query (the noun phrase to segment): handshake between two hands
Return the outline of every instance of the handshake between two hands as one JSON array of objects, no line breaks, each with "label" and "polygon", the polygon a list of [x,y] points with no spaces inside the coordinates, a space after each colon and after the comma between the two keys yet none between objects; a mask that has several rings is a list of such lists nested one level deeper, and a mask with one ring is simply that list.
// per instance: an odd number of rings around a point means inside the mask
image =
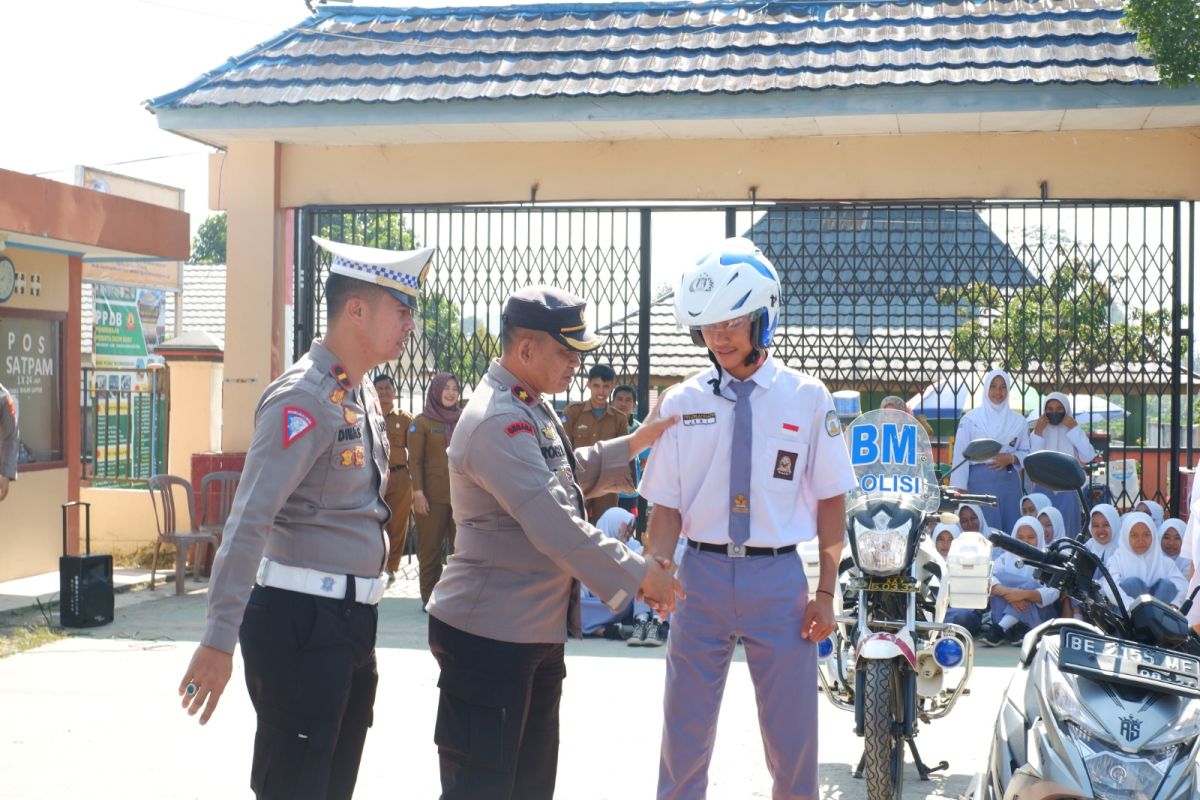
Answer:
[{"label": "handshake between two hands", "polygon": [[652,609],[662,615],[668,614],[674,611],[677,599],[682,599],[686,596],[675,574],[675,565],[669,558],[647,557],[647,572],[638,590],[638,598],[642,600]]}]

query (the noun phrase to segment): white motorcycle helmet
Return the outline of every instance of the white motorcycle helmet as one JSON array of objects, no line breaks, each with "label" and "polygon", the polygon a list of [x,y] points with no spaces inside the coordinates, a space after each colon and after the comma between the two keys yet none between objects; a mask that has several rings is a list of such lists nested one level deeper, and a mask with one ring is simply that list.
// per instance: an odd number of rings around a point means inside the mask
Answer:
[{"label": "white motorcycle helmet", "polygon": [[748,364],[758,360],[759,350],[770,347],[779,317],[781,287],[777,272],[772,264],[752,241],[743,237],[727,238],[718,248],[701,259],[696,267],[683,275],[676,296],[676,313],[679,324],[689,329],[693,342],[700,346],[706,346],[701,331],[702,326],[715,324],[750,314],[752,319],[751,340],[754,349],[748,359]]}]

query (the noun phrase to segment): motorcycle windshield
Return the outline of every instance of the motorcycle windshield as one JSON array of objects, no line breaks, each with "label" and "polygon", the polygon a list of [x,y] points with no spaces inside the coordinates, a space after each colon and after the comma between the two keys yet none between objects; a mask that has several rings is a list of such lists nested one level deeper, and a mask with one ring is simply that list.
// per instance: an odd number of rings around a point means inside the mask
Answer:
[{"label": "motorcycle windshield", "polygon": [[911,415],[891,409],[881,409],[862,414],[847,429],[848,444],[858,486],[847,495],[847,507],[852,508],[883,501],[892,501],[928,513],[937,512],[941,502],[941,491],[937,480],[929,437],[923,426]]}]

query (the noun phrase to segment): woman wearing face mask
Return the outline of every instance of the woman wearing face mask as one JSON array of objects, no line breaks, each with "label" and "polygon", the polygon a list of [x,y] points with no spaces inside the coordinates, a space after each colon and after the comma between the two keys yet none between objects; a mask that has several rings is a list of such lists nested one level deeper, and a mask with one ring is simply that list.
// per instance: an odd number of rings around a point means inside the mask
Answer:
[{"label": "woman wearing face mask", "polygon": [[[980,632],[983,645],[993,647],[1003,643],[1019,644],[1023,633],[1052,617],[1061,592],[1040,585],[1034,578],[1034,567],[1022,564],[1020,557],[1004,550],[994,563],[989,608],[992,621]],[[1022,516],[1013,528],[1013,536],[1028,545],[1042,549],[1046,546],[1042,524],[1034,517]]]},{"label": "woman wearing face mask", "polygon": [[425,407],[410,426],[408,435],[409,465],[413,486],[413,507],[418,538],[419,582],[422,605],[426,604],[442,573],[444,548],[449,554],[453,552],[455,531],[450,499],[447,449],[461,412],[459,405],[460,383],[455,375],[443,372],[434,376],[429,385]]},{"label": "woman wearing face mask", "polygon": [[1009,407],[1009,394],[1012,383],[1010,376],[1002,370],[994,370],[985,375],[983,385],[985,395],[982,405],[967,412],[960,421],[955,437],[952,464],[959,465],[963,460],[963,452],[969,443],[978,439],[993,439],[1001,443],[1001,452],[986,463],[978,464],[963,463],[951,473],[950,485],[968,492],[995,495],[998,507],[983,509],[988,526],[1010,531],[1020,515],[1021,483],[1018,471],[1023,457],[1031,450],[1027,422],[1021,415]]},{"label": "woman wearing face mask", "polygon": [[[1097,453],[1073,415],[1070,399],[1062,392],[1052,392],[1046,396],[1043,406],[1043,412],[1037,420],[1030,438],[1032,451],[1051,450],[1067,454],[1084,463],[1091,461]],[[1082,526],[1078,493],[1071,491],[1053,492],[1038,486],[1033,492],[1048,496],[1063,518],[1065,527],[1065,536],[1076,538]]]},{"label": "woman wearing face mask", "polygon": [[[1177,606],[1181,603],[1187,588],[1187,581],[1172,560],[1163,553],[1159,541],[1158,530],[1150,516],[1141,512],[1132,512],[1123,516],[1117,552],[1108,561],[1107,568],[1123,599],[1127,610],[1139,595],[1149,594],[1162,601]],[[1111,596],[1111,589],[1105,584],[1104,589]]]}]

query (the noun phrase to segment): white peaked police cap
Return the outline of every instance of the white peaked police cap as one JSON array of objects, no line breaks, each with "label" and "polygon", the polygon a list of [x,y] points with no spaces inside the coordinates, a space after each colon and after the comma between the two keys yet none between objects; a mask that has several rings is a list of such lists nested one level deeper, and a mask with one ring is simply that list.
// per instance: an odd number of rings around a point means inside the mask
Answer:
[{"label": "white peaked police cap", "polygon": [[390,291],[396,298],[416,309],[421,287],[436,248],[429,247],[408,251],[384,249],[336,242],[314,235],[312,240],[331,255],[331,272],[378,285]]}]

